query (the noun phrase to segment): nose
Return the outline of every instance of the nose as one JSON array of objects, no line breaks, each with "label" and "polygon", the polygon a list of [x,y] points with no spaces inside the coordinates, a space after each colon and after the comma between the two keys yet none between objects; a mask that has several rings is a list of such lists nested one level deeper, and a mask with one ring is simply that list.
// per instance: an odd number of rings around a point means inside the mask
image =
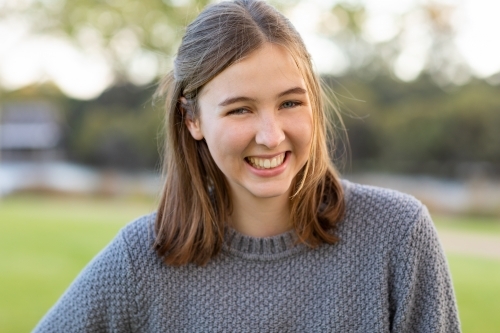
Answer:
[{"label": "nose", "polygon": [[283,127],[279,120],[275,114],[264,114],[266,115],[261,115],[257,130],[256,137],[255,139],[257,144],[263,145],[270,149],[276,148],[283,142],[285,138],[285,134],[282,127]]}]

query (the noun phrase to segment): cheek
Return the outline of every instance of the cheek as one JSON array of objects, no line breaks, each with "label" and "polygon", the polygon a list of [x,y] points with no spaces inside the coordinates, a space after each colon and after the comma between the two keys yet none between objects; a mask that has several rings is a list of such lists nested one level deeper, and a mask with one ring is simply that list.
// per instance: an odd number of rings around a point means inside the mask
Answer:
[{"label": "cheek", "polygon": [[310,114],[306,113],[307,114],[302,114],[291,121],[288,127],[289,129],[289,134],[290,138],[297,149],[301,152],[308,154],[311,144],[312,140],[313,126],[312,118]]},{"label": "cheek", "polygon": [[206,143],[214,160],[221,170],[226,170],[229,166],[234,167],[232,163],[237,163],[243,160],[244,156],[244,152],[250,141],[251,134],[249,132],[245,127],[240,126],[236,126],[233,124],[222,123],[217,126],[213,126],[204,130]]}]

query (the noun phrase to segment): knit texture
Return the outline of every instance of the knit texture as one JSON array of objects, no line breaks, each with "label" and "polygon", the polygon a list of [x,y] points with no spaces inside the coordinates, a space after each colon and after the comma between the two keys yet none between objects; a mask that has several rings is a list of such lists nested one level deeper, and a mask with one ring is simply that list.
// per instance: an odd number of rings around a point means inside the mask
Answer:
[{"label": "knit texture", "polygon": [[434,227],[426,208],[413,197],[394,191],[344,182],[347,206],[346,214],[337,231],[340,241],[332,246],[326,244],[314,249],[298,243],[294,231],[267,238],[256,238],[243,235],[234,230],[228,230],[222,252],[202,268],[193,264],[177,267],[166,266],[152,249],[154,215],[143,217],[126,226],[110,244],[88,264],[61,298],[36,327],[34,332],[236,332],[357,332],[361,333],[384,332],[460,332],[457,308],[446,261]]}]

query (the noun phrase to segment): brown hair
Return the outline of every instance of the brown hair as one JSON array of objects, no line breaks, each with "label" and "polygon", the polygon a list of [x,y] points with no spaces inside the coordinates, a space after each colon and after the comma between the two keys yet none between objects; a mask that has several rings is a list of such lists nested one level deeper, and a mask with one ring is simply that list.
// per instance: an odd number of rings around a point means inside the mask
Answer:
[{"label": "brown hair", "polygon": [[[228,67],[268,42],[281,45],[291,53],[304,77],[311,101],[313,113],[313,137],[308,161],[296,177],[291,202],[292,223],[300,240],[313,247],[325,242],[331,244],[337,240],[332,230],[344,214],[344,197],[339,178],[328,153],[327,140],[333,139],[331,131],[327,131],[328,121],[323,103],[324,97],[318,78],[313,72],[310,56],[301,38],[290,22],[273,7],[261,1],[238,0],[223,2],[207,7],[187,28],[174,63],[174,69],[161,82],[156,95],[166,99],[166,135],[164,163],[165,182],[156,218],[155,228],[156,236],[155,247],[158,254],[167,264],[180,265],[191,263],[202,265],[218,254],[222,246],[226,226],[232,207],[226,179],[212,158],[205,141],[193,139],[185,124],[185,116],[195,120],[198,115],[197,95],[203,86]],[[185,97],[188,102],[181,105],[181,97]]]}]

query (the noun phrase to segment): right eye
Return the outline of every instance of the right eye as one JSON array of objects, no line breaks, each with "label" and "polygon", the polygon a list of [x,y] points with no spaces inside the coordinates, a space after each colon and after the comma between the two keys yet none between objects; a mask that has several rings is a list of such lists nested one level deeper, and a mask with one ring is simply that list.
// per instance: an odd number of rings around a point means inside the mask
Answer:
[{"label": "right eye", "polygon": [[243,108],[239,108],[228,112],[227,114],[230,115],[237,115],[244,114],[250,112],[247,109]]}]

